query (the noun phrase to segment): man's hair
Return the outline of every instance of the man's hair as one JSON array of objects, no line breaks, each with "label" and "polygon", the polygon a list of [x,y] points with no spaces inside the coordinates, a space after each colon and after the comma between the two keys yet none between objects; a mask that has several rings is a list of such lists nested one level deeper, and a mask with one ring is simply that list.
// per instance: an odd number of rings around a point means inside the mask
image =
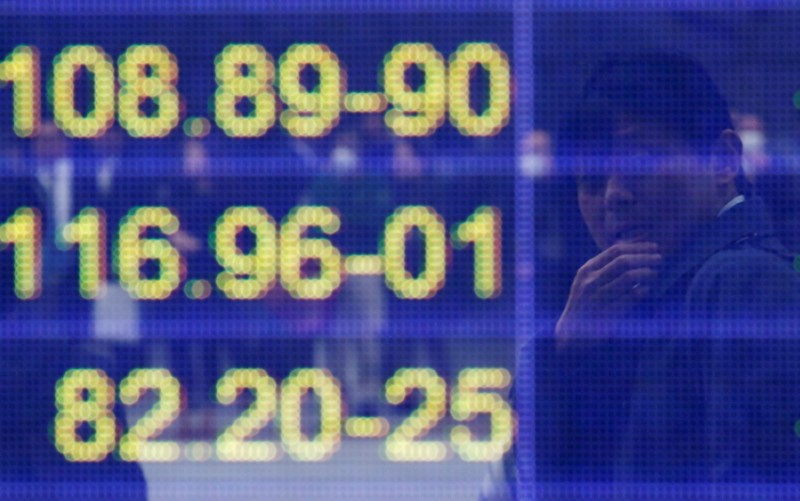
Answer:
[{"label": "man's hair", "polygon": [[[679,141],[699,155],[709,155],[723,130],[734,129],[727,102],[704,68],[695,60],[685,55],[654,52],[609,57],[595,67],[584,89],[578,104],[565,121],[559,133],[558,156],[567,164],[579,157],[604,157],[611,152],[616,124],[623,118],[662,127],[665,134]],[[749,190],[740,165],[736,183],[740,194]]]}]

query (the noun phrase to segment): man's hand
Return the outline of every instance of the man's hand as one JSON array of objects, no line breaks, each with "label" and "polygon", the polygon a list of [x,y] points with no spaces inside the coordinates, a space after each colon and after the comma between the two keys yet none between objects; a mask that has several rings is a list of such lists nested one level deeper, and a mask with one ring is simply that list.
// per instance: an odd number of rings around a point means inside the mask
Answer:
[{"label": "man's hand", "polygon": [[657,269],[662,260],[657,244],[650,242],[618,242],[585,263],[577,272],[572,284],[568,300],[556,327],[556,341],[559,348],[580,344],[591,344],[592,340],[606,339],[613,335],[620,321],[631,308],[648,294],[650,290],[649,285],[657,275]]}]

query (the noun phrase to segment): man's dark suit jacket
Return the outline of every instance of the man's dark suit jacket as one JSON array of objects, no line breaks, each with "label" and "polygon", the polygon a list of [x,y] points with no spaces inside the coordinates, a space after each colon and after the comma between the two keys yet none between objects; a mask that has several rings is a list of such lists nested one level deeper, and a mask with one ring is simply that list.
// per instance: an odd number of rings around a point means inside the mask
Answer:
[{"label": "man's dark suit jacket", "polygon": [[[682,251],[666,258],[653,292],[624,322],[616,338],[588,347],[556,350],[551,332],[538,336],[521,355],[517,382],[535,374],[535,412],[517,395],[522,427],[535,422],[537,481],[662,482],[797,482],[800,478],[800,285],[800,273],[793,268],[792,258],[773,235],[763,203],[755,196],[723,213],[716,221],[701,229]],[[531,463],[518,456],[517,465]]]}]

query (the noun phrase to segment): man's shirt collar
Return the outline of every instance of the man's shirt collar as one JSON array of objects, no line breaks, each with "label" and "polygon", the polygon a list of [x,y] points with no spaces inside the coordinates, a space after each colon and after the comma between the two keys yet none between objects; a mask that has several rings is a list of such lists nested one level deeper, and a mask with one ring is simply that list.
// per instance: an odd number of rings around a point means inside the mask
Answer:
[{"label": "man's shirt collar", "polygon": [[745,200],[744,195],[737,195],[721,208],[721,209],[717,215],[717,218],[721,217],[725,212],[737,205],[742,204]]}]

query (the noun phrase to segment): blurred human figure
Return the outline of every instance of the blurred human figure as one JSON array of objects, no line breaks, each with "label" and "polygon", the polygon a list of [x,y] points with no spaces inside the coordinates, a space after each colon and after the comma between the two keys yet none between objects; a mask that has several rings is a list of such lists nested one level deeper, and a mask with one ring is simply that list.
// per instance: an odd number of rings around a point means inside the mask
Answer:
[{"label": "blurred human figure", "polygon": [[743,150],[743,167],[748,180],[753,184],[768,206],[776,232],[783,243],[794,252],[800,252],[800,173],[788,163],[784,157],[770,154],[763,120],[755,114],[739,114],[734,117],[737,131],[742,140]]},{"label": "blurred human figure", "polygon": [[553,167],[553,158],[551,144],[551,136],[547,131],[541,130],[532,130],[524,139],[521,146],[521,150],[520,169],[523,175],[533,177],[547,177],[551,175]]},{"label": "blurred human figure", "polygon": [[539,352],[559,376],[543,375],[542,394],[555,389],[579,392],[581,398],[551,401],[564,403],[568,412],[556,414],[573,425],[554,424],[557,430],[540,444],[542,470],[556,478],[591,478],[623,481],[656,480],[711,482],[792,478],[800,466],[800,449],[783,441],[793,428],[784,398],[764,393],[775,390],[774,378],[782,379],[781,392],[800,382],[789,355],[799,347],[783,343],[784,330],[766,319],[797,319],[800,305],[800,277],[792,269],[791,258],[774,234],[763,202],[751,192],[742,167],[742,143],[733,129],[725,99],[699,64],[685,57],[660,53],[610,60],[598,68],[588,83],[582,101],[564,128],[560,146],[565,163],[576,168],[579,209],[600,252],[577,270],[567,302],[555,327],[554,352]]},{"label": "blurred human figure", "polygon": [[[21,207],[38,207],[40,202],[38,182],[18,138],[14,137],[2,140],[0,154],[0,221],[5,222]],[[15,292],[15,277],[14,254],[8,246],[0,256],[0,318],[4,319],[13,317],[21,303]]]},{"label": "blurred human figure", "polygon": [[[324,339],[319,339],[315,348],[315,365],[327,368],[341,381],[346,400],[351,406],[350,413],[356,415],[375,415],[378,410],[374,405],[382,396],[381,365],[381,336],[385,327],[386,308],[385,287],[381,275],[348,275],[336,295],[331,300],[330,326],[324,329]],[[342,250],[348,254],[377,254],[377,239],[382,233],[384,220],[388,213],[390,196],[384,177],[366,174],[360,136],[354,131],[338,133],[327,164],[327,171],[317,178],[303,204],[324,205],[336,210],[341,219]]]},{"label": "blurred human figure", "polygon": [[749,182],[753,184],[757,183],[759,178],[765,174],[770,170],[772,160],[766,149],[766,136],[763,122],[759,116],[754,114],[738,114],[734,116],[734,123],[736,131],[742,142],[742,168]]},{"label": "blurred human figure", "polygon": [[[150,205],[167,207],[176,215],[180,224],[179,229],[166,237],[180,255],[185,269],[197,271],[207,269],[210,256],[207,237],[209,231],[207,213],[218,201],[220,194],[209,174],[209,160],[204,143],[200,139],[187,138],[182,144],[179,169],[173,174],[158,179]],[[172,336],[165,338],[148,339],[148,366],[168,368],[186,389],[187,411],[177,431],[180,435],[196,437],[210,437],[215,433],[212,413],[213,403],[208,393],[222,373],[220,367],[223,357],[227,354],[226,347],[219,346],[215,340],[197,336]],[[146,322],[151,324],[163,320],[182,320],[188,329],[209,319],[218,320],[222,310],[214,295],[203,301],[202,306],[186,296],[180,288],[165,303],[160,301],[143,302],[142,309]]]},{"label": "blurred human figure", "polygon": [[399,180],[413,180],[419,178],[423,172],[423,162],[416,154],[412,146],[409,142],[400,140],[395,144],[391,164],[393,176]]},{"label": "blurred human figure", "polygon": [[[57,413],[56,397],[59,380],[75,368],[95,368],[113,376],[117,368],[113,358],[101,343],[87,338],[84,327],[89,323],[88,301],[78,297],[77,259],[73,253],[65,252],[61,230],[74,217],[77,207],[89,200],[82,197],[87,193],[77,178],[74,159],[69,155],[69,145],[63,134],[50,122],[45,122],[32,146],[33,159],[24,166],[30,174],[12,178],[20,182],[3,183],[4,188],[16,185],[15,191],[4,192],[3,205],[35,207],[42,215],[42,295],[16,307],[9,325],[3,325],[3,335],[11,335],[2,342],[2,363],[0,367],[0,401],[8,402],[0,416],[0,482],[3,496],[15,499],[72,499],[99,500],[111,499],[143,501],[147,496],[145,481],[138,463],[118,460],[111,452],[95,461],[71,461],[54,440],[55,421]],[[74,433],[75,442],[90,441],[98,422],[89,417],[85,421],[75,420],[71,430],[59,429],[58,433]],[[15,335],[13,325],[20,320],[42,322],[48,328],[40,330],[42,335],[23,338]],[[94,402],[94,391],[88,388],[73,395],[65,395],[66,400]],[[125,429],[125,416],[121,406],[114,404],[111,409],[116,426]]]},{"label": "blurred human figure", "polygon": [[[536,211],[535,216],[535,226],[537,262],[543,262],[542,269],[538,275],[537,288],[554,283],[548,271],[555,272],[557,264],[561,258],[563,250],[560,213],[557,209],[560,201],[558,197],[564,194],[553,188],[562,179],[557,176],[552,176],[553,160],[550,135],[547,131],[539,130],[533,130],[525,138],[521,146],[521,156],[519,165],[523,175],[532,178],[534,182],[535,199],[538,206],[552,208],[547,211]],[[552,297],[545,291],[541,291],[540,295],[544,297]]]},{"label": "blurred human figure", "polygon": [[[95,154],[93,176],[93,199],[89,204],[102,211],[106,218],[107,228],[111,229],[122,219],[129,207],[124,206],[126,200],[124,194],[133,187],[125,185],[125,178],[120,179],[120,174],[124,175],[123,156],[124,134],[120,128],[112,127],[101,137],[94,141]],[[130,351],[131,344],[139,340],[139,304],[111,277],[107,277],[105,289],[92,303],[92,334],[94,338],[123,343],[123,351]]]},{"label": "blurred human figure", "polygon": [[[37,300],[36,307],[43,319],[70,318],[69,329],[74,336],[80,325],[81,336],[86,336],[85,327],[88,323],[88,303],[78,296],[78,268],[76,256],[71,252],[66,252],[62,231],[80,208],[75,199],[76,191],[80,193],[79,182],[75,175],[76,165],[70,154],[70,146],[66,138],[53,122],[46,121],[41,124],[40,132],[32,144],[33,160],[38,198],[37,206],[41,216],[41,256],[42,288],[41,297]],[[55,323],[59,328],[66,327],[65,323]]]},{"label": "blurred human figure", "polygon": [[[395,202],[391,210],[407,205],[434,206],[440,194],[451,189],[454,172],[445,170],[431,176],[432,164],[420,154],[415,143],[405,138],[397,138],[394,143],[392,162],[392,176],[391,183]],[[395,331],[392,339],[387,341],[392,348],[386,350],[385,364],[391,369],[384,376],[389,378],[398,367],[430,367],[446,380],[450,380],[452,359],[461,349],[460,340],[449,336],[428,336],[407,338]],[[419,231],[414,230],[406,233],[406,266],[408,270],[421,269],[425,251],[425,236]],[[477,192],[484,187],[478,185],[484,181],[476,176],[465,183],[463,178],[459,180],[463,189],[468,192]],[[413,407],[415,401],[413,397],[405,401],[403,405]]]},{"label": "blurred human figure", "polygon": [[643,482],[664,482],[666,495],[672,486],[691,485],[698,497],[714,496],[716,487],[733,482],[786,482],[796,478],[800,468],[800,445],[794,438],[800,376],[796,330],[800,316],[800,276],[792,268],[792,257],[774,235],[765,206],[750,189],[741,166],[742,144],[733,128],[726,101],[703,68],[689,57],[656,53],[611,58],[597,66],[559,136],[559,163],[577,176],[578,206],[598,251],[575,272],[567,301],[552,331],[538,333],[521,354],[517,380],[528,380],[535,373],[536,388],[517,387],[516,400],[525,437],[535,434],[535,453],[508,455],[507,471],[516,471],[523,487],[534,478],[557,483],[604,482],[624,500]]},{"label": "blurred human figure", "polygon": [[45,223],[48,234],[54,241],[73,214],[73,189],[74,163],[69,154],[69,146],[63,133],[58,129],[54,123],[48,121],[43,123],[34,144],[34,152],[36,160],[36,172],[39,183],[48,198],[48,205],[50,220]]}]

